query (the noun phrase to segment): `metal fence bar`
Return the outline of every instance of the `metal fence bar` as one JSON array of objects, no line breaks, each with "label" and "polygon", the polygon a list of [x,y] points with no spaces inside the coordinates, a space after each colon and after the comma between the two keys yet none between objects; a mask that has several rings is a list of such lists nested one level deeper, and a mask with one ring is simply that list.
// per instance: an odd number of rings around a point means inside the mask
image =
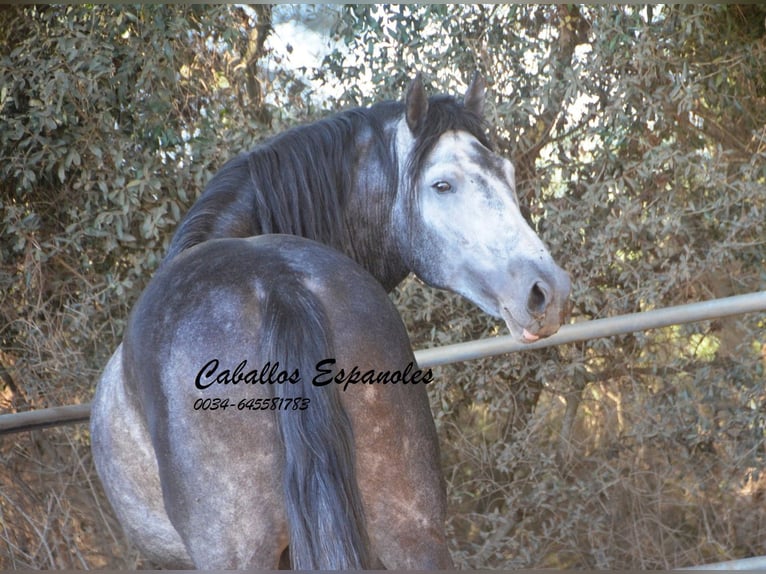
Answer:
[{"label": "metal fence bar", "polygon": [[90,404],[72,405],[53,407],[18,413],[8,414],[0,416],[0,435],[33,430],[49,427],[88,421],[90,416]]},{"label": "metal fence bar", "polygon": [[558,333],[548,338],[527,344],[519,342],[509,335],[419,350],[415,352],[419,367],[424,368],[502,354],[536,349],[591,339],[618,335],[704,320],[714,319],[734,315],[760,311],[766,311],[766,291],[695,303],[687,304],[638,313],[582,322],[563,326]]},{"label": "metal fence bar", "polygon": [[[416,351],[415,355],[420,367],[424,368],[514,352],[531,350],[574,342],[629,333],[680,324],[766,310],[766,290],[755,293],[671,307],[639,313],[564,325],[556,335],[528,344],[519,343],[512,336],[502,336]],[[0,435],[60,425],[87,421],[90,413],[90,404],[56,407],[0,416]]]},{"label": "metal fence bar", "polygon": [[715,563],[699,566],[679,568],[675,570],[684,571],[708,570],[743,571],[766,571],[766,556],[748,558]]}]

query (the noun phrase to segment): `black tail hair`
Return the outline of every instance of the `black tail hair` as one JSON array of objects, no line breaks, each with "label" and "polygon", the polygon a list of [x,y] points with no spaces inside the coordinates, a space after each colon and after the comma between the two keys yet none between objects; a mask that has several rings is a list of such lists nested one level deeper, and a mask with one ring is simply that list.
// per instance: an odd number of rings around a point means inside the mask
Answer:
[{"label": "black tail hair", "polygon": [[291,565],[293,569],[329,570],[370,568],[369,546],[362,505],[354,467],[355,460],[351,425],[334,385],[318,387],[311,384],[316,362],[333,356],[333,344],[326,315],[319,299],[300,281],[289,281],[269,290],[265,307],[264,330],[266,334],[263,348],[269,361],[278,360],[281,368],[290,373],[297,368],[301,377],[300,383],[275,385],[275,396],[285,398],[305,398],[311,400],[305,410],[278,410],[278,423],[285,450],[284,488],[289,528]]}]

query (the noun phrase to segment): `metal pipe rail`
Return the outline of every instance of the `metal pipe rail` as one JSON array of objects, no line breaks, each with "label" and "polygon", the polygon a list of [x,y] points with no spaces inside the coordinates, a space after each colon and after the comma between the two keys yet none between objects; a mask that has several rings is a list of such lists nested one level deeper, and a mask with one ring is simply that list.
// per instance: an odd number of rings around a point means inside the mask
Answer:
[{"label": "metal pipe rail", "polygon": [[[704,320],[714,319],[753,312],[766,311],[766,290],[754,293],[696,303],[687,304],[638,313],[581,322],[564,326],[553,336],[528,344],[520,343],[510,336],[503,336],[419,350],[414,353],[421,369],[501,354],[532,350],[586,340],[618,335]],[[31,430],[65,424],[71,424],[88,421],[90,404],[56,407],[0,416],[0,435]]]},{"label": "metal pipe rail", "polygon": [[766,291],[670,307],[638,313],[580,322],[563,326],[555,335],[530,343],[521,343],[509,335],[419,350],[414,353],[420,367],[424,368],[502,354],[537,349],[592,339],[625,334],[635,332],[753,312],[766,311]]},{"label": "metal pipe rail", "polygon": [[35,430],[55,426],[60,426],[68,424],[74,424],[88,421],[90,417],[90,403],[61,406],[40,409],[18,413],[0,415],[0,435]]},{"label": "metal pipe rail", "polygon": [[684,571],[694,571],[698,570],[711,571],[762,571],[766,570],[766,555],[736,560],[732,560],[699,566],[679,568],[675,570]]}]

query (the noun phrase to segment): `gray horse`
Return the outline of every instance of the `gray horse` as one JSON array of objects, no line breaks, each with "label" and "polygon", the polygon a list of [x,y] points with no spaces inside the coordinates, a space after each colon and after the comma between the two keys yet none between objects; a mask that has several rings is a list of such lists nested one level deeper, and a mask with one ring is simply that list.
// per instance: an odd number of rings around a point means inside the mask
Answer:
[{"label": "gray horse", "polygon": [[109,361],[94,397],[91,427],[94,460],[107,494],[126,532],[149,558],[165,567],[274,568],[289,561],[294,568],[355,568],[432,569],[452,566],[444,535],[445,496],[436,436],[425,390],[433,375],[418,370],[404,329],[386,294],[412,271],[428,284],[461,293],[491,315],[503,318],[511,333],[527,343],[556,332],[562,321],[571,283],[519,212],[512,164],[492,152],[483,127],[484,82],[475,76],[462,102],[446,96],[426,97],[419,77],[411,83],[403,103],[389,102],[350,111],[280,134],[224,165],[181,223],[165,260],[135,306],[123,342]]}]

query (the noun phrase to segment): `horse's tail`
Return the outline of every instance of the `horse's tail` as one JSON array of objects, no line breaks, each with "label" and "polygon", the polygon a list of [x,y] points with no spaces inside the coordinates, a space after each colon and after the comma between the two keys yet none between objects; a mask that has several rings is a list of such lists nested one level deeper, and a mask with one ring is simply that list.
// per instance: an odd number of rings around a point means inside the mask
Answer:
[{"label": "horse's tail", "polygon": [[278,411],[278,424],[285,449],[284,487],[289,528],[291,566],[295,569],[361,569],[370,567],[369,546],[360,495],[355,475],[353,437],[349,419],[341,404],[338,391],[334,388],[314,386],[311,382],[316,363],[323,359],[333,357],[333,344],[326,314],[318,298],[300,282],[288,282],[270,290],[264,309],[264,331],[266,338],[263,348],[269,361],[278,360],[281,368],[290,373],[297,368],[302,379],[296,384],[287,383],[276,385],[275,396],[285,399],[302,399],[300,406],[307,405],[305,410],[293,410],[292,405]]}]

